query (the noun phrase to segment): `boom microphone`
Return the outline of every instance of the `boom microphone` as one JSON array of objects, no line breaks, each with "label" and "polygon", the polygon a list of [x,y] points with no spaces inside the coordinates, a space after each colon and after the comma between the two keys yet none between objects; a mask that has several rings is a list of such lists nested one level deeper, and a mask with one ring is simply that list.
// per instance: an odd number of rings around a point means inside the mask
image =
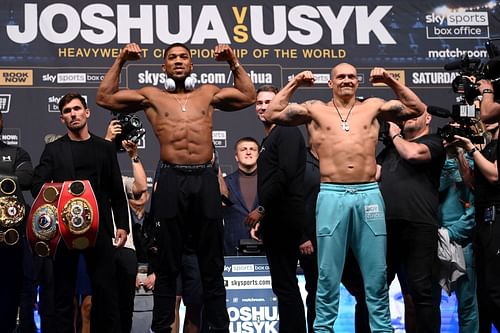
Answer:
[{"label": "boom microphone", "polygon": [[451,112],[448,110],[444,108],[437,106],[427,106],[427,112],[432,115],[438,117],[443,118],[447,118],[451,117]]},{"label": "boom microphone", "polygon": [[488,55],[490,59],[495,57],[500,56],[500,52],[496,46],[491,42],[494,40],[499,40],[500,38],[494,38],[496,39],[491,39],[485,42],[485,47],[488,53]]}]

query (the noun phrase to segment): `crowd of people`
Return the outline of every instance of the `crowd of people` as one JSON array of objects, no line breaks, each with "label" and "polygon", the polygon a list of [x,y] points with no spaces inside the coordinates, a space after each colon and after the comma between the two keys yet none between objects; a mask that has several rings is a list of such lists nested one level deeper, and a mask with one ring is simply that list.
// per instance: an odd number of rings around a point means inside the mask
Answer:
[{"label": "crowd of people", "polygon": [[[361,99],[356,95],[359,84],[356,66],[343,62],[331,68],[329,99],[291,102],[297,88],[315,85],[315,74],[307,70],[296,74],[281,90],[271,84],[256,88],[229,45],[217,45],[214,60],[227,62],[234,78],[234,86],[221,88],[210,84],[194,85],[191,52],[185,44],[174,43],[165,50],[162,67],[167,77],[164,89],[148,85],[136,90],[119,88],[119,75],[128,61],[140,60],[142,50],[135,42],[124,47],[104,77],[97,91],[96,104],[117,113],[144,112],[160,144],[160,154],[150,198],[146,176],[135,142],[124,140],[120,146],[129,155],[133,177],[122,176],[114,142],[122,130],[118,121],[111,121],[104,139],[89,130],[90,107],[80,93],[70,92],[59,101],[60,120],[66,127],[66,134],[47,143],[35,169],[27,152],[1,143],[0,190],[10,216],[1,218],[0,260],[10,274],[0,273],[0,333],[12,333],[19,324],[21,332],[33,332],[32,318],[33,286],[23,286],[23,262],[34,260],[40,286],[40,310],[43,332],[71,333],[75,332],[75,296],[81,279],[87,278],[88,298],[82,309],[82,325],[89,321],[88,332],[132,332],[135,291],[141,288],[152,293],[153,301],[149,328],[154,333],[179,332],[178,306],[182,298],[186,306],[185,333],[230,332],[223,275],[225,256],[242,255],[241,240],[250,238],[262,245],[269,264],[273,292],[277,297],[281,333],[332,332],[339,313],[339,291],[341,282],[356,299],[355,332],[392,332],[388,287],[397,275],[404,296],[406,332],[440,332],[440,289],[457,293],[460,333],[490,332],[493,325],[500,330],[500,216],[499,167],[497,163],[500,108],[492,83],[483,79],[478,83],[480,114],[489,135],[487,145],[473,144],[469,138],[457,136],[447,141],[430,131],[432,118],[425,103],[410,89],[391,76],[384,68],[374,67],[370,74],[370,83],[387,85],[396,97],[390,101],[375,97]],[[261,143],[249,136],[237,139],[235,146],[236,171],[223,178],[212,141],[213,115],[216,110],[232,112],[254,105],[257,119],[263,124],[265,137]],[[63,220],[58,222],[62,239],[43,236],[57,215],[49,214],[56,195]],[[296,272],[299,263],[306,279],[306,311],[301,297]],[[376,154],[381,123],[387,122],[389,139],[380,153]],[[21,193],[29,189],[36,200],[28,220],[29,208]],[[37,223],[37,241],[27,240],[23,230]],[[305,124],[308,145],[298,127]],[[83,258],[86,272],[78,271]],[[29,252],[27,244],[32,244],[34,255]],[[451,251],[459,257],[446,257]],[[4,123],[0,113],[0,131]]]}]

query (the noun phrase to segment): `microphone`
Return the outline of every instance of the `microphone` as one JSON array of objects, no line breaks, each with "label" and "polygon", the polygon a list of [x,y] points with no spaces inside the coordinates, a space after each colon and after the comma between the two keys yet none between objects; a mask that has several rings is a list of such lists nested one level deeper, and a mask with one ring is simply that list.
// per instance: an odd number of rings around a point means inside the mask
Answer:
[{"label": "microphone", "polygon": [[444,69],[448,71],[456,70],[461,69],[468,67],[469,67],[470,64],[480,64],[481,60],[482,59],[476,58],[468,58],[467,56],[462,59],[444,65]]},{"label": "microphone", "polygon": [[437,117],[443,118],[447,118],[451,117],[451,112],[448,110],[442,107],[429,105],[426,111],[430,114]]}]

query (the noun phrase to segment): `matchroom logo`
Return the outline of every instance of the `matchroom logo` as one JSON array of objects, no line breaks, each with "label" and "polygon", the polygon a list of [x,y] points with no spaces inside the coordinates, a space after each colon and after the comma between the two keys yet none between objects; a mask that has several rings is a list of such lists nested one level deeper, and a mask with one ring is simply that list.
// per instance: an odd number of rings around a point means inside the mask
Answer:
[{"label": "matchroom logo", "polygon": [[33,70],[9,69],[0,69],[0,86],[33,86]]}]

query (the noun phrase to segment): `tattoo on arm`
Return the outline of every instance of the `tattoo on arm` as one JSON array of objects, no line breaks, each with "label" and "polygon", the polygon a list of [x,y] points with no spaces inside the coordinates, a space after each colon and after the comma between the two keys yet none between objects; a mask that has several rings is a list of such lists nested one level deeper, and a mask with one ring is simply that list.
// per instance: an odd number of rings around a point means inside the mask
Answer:
[{"label": "tattoo on arm", "polygon": [[287,109],[285,113],[287,120],[293,120],[296,116],[300,115],[300,111],[296,108],[296,104],[290,104]]},{"label": "tattoo on arm", "polygon": [[403,104],[398,104],[393,106],[392,106],[390,111],[398,114],[403,112],[405,108]]},{"label": "tattoo on arm", "polygon": [[405,119],[407,115],[407,113],[405,112],[405,108],[406,109],[404,105],[399,103],[392,106],[391,107],[389,110],[397,119]]},{"label": "tattoo on arm", "polygon": [[303,106],[299,106],[299,104],[295,103],[290,103],[283,113],[283,121],[288,122],[292,122],[296,121],[304,116],[305,116],[304,110]]}]

